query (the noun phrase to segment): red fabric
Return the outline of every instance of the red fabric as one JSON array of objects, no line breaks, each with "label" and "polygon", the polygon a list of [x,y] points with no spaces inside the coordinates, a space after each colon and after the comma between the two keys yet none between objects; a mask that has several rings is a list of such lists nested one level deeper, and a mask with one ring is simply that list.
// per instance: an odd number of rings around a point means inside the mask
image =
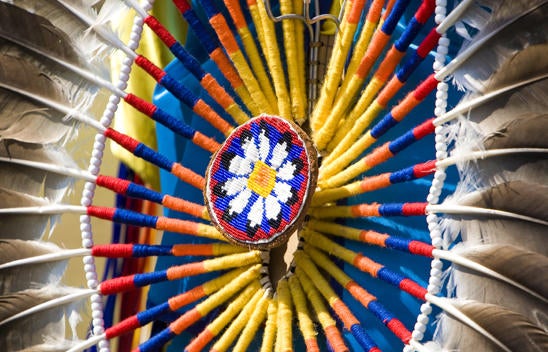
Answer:
[{"label": "red fabric", "polygon": [[416,140],[418,140],[434,132],[435,128],[434,124],[433,123],[434,119],[429,119],[413,129],[413,134]]}]

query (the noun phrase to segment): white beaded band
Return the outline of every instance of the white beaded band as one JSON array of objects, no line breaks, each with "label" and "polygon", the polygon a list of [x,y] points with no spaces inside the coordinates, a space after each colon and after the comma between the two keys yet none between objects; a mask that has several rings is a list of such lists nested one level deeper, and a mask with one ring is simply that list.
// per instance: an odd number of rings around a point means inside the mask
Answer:
[{"label": "white beaded band", "polygon": [[[103,304],[103,297],[97,293],[91,296],[92,331],[93,335],[100,335],[104,333]],[[105,147],[106,137],[100,133],[95,136],[92,154],[89,164],[88,171],[95,176],[99,173],[102,162]],[[85,275],[89,289],[97,289],[99,283],[94,258],[90,256],[83,257]],[[110,97],[100,120],[100,124],[104,127],[110,127],[115,113],[121,100],[118,95],[112,94]],[[80,216],[80,225],[82,244],[83,248],[91,248],[93,245],[93,237],[90,217],[87,215]],[[125,91],[134,59],[127,57],[123,60],[116,86],[119,90]],[[143,19],[137,15],[134,20],[128,45],[129,48],[134,51],[138,47],[142,32],[143,26]],[[88,206],[92,204],[96,186],[94,182],[85,182],[81,200],[81,205]],[[98,344],[98,352],[110,352],[109,344],[107,340],[101,340]],[[154,0],[144,0],[142,7],[149,11],[152,7]]]},{"label": "white beaded band", "polygon": [[[420,308],[420,313],[418,316],[412,332],[412,337],[408,344],[404,346],[403,352],[417,351],[414,346],[419,345],[424,336],[432,309],[430,302],[424,302]],[[433,178],[427,199],[428,204],[438,204],[446,176],[445,167],[438,166]],[[434,295],[438,294],[441,288],[441,281],[443,262],[438,258],[434,257],[431,263],[431,267],[429,280],[427,288],[428,293]],[[437,215],[433,214],[429,214],[426,218],[427,223],[430,234],[432,245],[437,248],[441,247],[443,242],[441,232],[439,219]],[[444,33],[439,40],[432,69],[436,72],[445,66],[444,65],[450,41]],[[444,82],[439,82],[437,86],[434,113],[437,117],[445,113],[447,105],[447,96],[448,85]],[[447,157],[447,138],[442,133],[442,129],[438,127],[435,130],[435,141],[436,159],[440,160]],[[446,17],[447,9],[447,0],[436,0],[435,17],[435,21],[437,25],[443,22]]]}]

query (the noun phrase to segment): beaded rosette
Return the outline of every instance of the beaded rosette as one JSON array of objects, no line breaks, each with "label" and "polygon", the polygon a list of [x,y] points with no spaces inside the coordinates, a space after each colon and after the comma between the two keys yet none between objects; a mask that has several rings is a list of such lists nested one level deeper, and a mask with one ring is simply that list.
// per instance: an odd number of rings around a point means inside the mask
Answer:
[{"label": "beaded rosette", "polygon": [[[181,42],[152,11],[154,0],[82,1],[0,0],[0,281],[0,351],[83,351],[95,345],[99,352],[132,352],[256,351],[449,351],[548,350],[548,334],[538,312],[546,311],[548,287],[540,278],[548,266],[545,238],[548,225],[547,173],[548,79],[548,0],[513,1],[463,0],[448,9],[446,0],[349,0],[345,1],[257,0],[156,0],[161,6],[172,1],[192,35]],[[110,176],[102,164],[107,141],[140,163],[159,175],[159,188],[135,175]],[[62,248],[46,241],[46,228],[65,213],[80,215],[81,248]],[[143,113],[157,130],[156,142],[112,124],[115,111],[121,106]],[[64,146],[76,122],[95,135],[88,168],[81,169]],[[60,283],[68,258],[82,256],[88,289],[62,287]],[[89,334],[67,338],[66,320],[76,326],[75,301],[90,300]],[[127,44],[106,26],[129,7],[135,18]],[[124,55],[118,79],[113,82],[97,74],[103,71],[102,53],[113,51]],[[156,55],[142,51],[151,38],[177,58],[167,66],[155,62]],[[158,83],[153,99],[127,82],[143,83],[132,67]],[[110,243],[101,243],[93,218],[109,225],[116,222]],[[64,196],[74,180],[83,186],[80,205],[68,204]],[[116,206],[105,206],[95,193],[100,188],[117,196]],[[96,258],[108,258],[104,278],[97,273]],[[69,318],[55,319],[53,307]],[[97,56],[81,50],[84,42]]]},{"label": "beaded rosette", "polygon": [[279,244],[289,236],[304,216],[311,192],[315,187],[317,173],[314,150],[310,142],[303,139],[307,137],[297,126],[283,119],[266,115],[262,115],[238,127],[227,139],[213,157],[206,175],[206,188],[204,193],[209,213],[214,224],[229,240],[252,247],[267,248]]}]

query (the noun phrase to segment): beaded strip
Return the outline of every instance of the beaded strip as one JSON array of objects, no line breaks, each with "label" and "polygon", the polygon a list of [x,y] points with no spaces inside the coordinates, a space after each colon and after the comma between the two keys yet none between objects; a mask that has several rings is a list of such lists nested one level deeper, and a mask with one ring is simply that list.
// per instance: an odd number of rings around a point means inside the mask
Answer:
[{"label": "beaded strip", "polygon": [[[402,351],[409,352],[416,351],[421,340],[423,339],[432,309],[430,302],[425,302],[421,306],[419,314],[412,333],[412,338]],[[445,167],[437,166],[427,199],[428,204],[438,204],[440,195],[446,178]],[[435,257],[431,262],[431,267],[429,283],[427,288],[428,294],[435,295],[439,293],[441,286],[441,279],[443,263],[440,259]],[[447,105],[447,95],[448,85],[446,82],[440,81],[437,86],[434,114],[438,117],[445,113]],[[434,214],[430,214],[426,218],[433,246],[439,249],[442,245],[441,230],[438,216]],[[444,65],[450,41],[444,34],[439,40],[433,67],[434,71],[439,71]],[[436,126],[435,133],[435,140],[436,158],[438,161],[447,157],[447,144],[446,137],[440,133],[442,128]],[[447,11],[447,0],[436,0],[435,21],[438,25],[445,19]]]},{"label": "beaded strip", "polygon": [[[98,294],[91,295],[92,323],[92,331],[94,335],[102,335],[104,332],[103,305],[102,295]],[[96,134],[91,157],[89,164],[88,171],[94,175],[98,174],[101,166],[106,138],[104,134]],[[93,256],[86,256],[83,258],[85,275],[87,282],[87,286],[91,289],[97,289],[98,285],[96,266],[95,261]],[[106,128],[111,125],[115,113],[121,100],[118,95],[112,93],[100,121],[101,125]],[[80,226],[83,248],[90,248],[94,245],[91,224],[91,217],[83,214],[80,218]],[[134,58],[126,57],[122,63],[116,87],[121,90],[126,89]],[[131,50],[136,50],[139,44],[141,37],[143,25],[143,21],[140,17],[136,16],[131,30],[130,39],[128,46]],[[81,202],[82,206],[88,206],[92,204],[92,200],[96,189],[96,183],[87,181],[84,185],[84,189],[82,193]],[[110,352],[109,342],[105,339],[98,342],[99,352]],[[148,11],[152,8],[154,0],[144,0],[142,7]]]}]

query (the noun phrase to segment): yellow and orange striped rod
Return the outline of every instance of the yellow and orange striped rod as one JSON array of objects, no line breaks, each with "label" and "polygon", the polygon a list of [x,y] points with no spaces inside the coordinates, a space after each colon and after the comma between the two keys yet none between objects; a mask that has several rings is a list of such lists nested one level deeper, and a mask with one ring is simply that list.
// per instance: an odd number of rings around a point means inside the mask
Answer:
[{"label": "yellow and orange striped rod", "polygon": [[345,12],[340,27],[339,31],[335,38],[334,49],[327,68],[320,96],[310,119],[312,131],[316,132],[323,126],[332,108],[333,101],[337,92],[338,88],[343,72],[349,50],[353,41],[354,35],[358,25],[365,2],[364,0],[347,1],[345,8]]},{"label": "yellow and orange striped rod", "polygon": [[292,301],[288,282],[286,278],[283,278],[278,281],[277,286],[278,307],[277,324],[277,334],[276,338],[275,351],[284,352],[290,352],[293,350],[292,343],[293,338],[292,335],[292,326],[293,316]]},{"label": "yellow and orange striped rod", "polygon": [[270,104],[261,88],[259,83],[247,61],[242,51],[223,14],[216,8],[214,3],[210,0],[199,0],[205,11],[210,23],[218,37],[221,44],[227,53],[252,98],[262,112],[273,114],[275,111]]},{"label": "yellow and orange striped rod", "polygon": [[271,297],[271,289],[267,289],[262,296],[259,301],[256,305],[247,323],[233,349],[233,352],[244,352],[248,351],[249,346],[253,340],[260,326],[265,319],[267,314],[268,308],[272,300]]},{"label": "yellow and orange striped rod", "polygon": [[336,325],[336,321],[332,317],[320,294],[308,276],[297,266],[295,273],[312,307],[316,314],[316,318],[320,323],[327,339],[331,347],[334,352],[348,352],[349,350],[345,343],[339,330]]},{"label": "yellow and orange striped rod", "polygon": [[278,45],[276,32],[273,21],[269,17],[263,1],[256,2],[259,15],[260,15],[262,29],[264,37],[264,45],[263,47],[273,82],[277,100],[277,110],[279,115],[284,118],[289,120],[293,120],[291,108],[291,104],[283,70],[283,66]]},{"label": "yellow and orange striped rod", "polygon": [[210,323],[206,327],[203,331],[185,347],[184,352],[197,352],[202,350],[216,336],[222,331],[225,327],[243,308],[249,300],[259,289],[261,287],[255,280],[243,290],[226,308],[221,314]]},{"label": "yellow and orange striped rod", "polygon": [[277,318],[278,304],[276,296],[275,298],[269,301],[267,313],[267,320],[266,325],[264,329],[263,336],[263,340],[261,346],[260,352],[272,352],[275,343],[277,327]]},{"label": "yellow and orange striped rod", "polygon": [[265,69],[258,50],[239,2],[238,0],[224,0],[227,9],[234,23],[239,36],[252,69],[265,96],[268,101],[275,101],[276,97],[268,75]]},{"label": "yellow and orange striped rod", "polygon": [[262,265],[259,264],[252,267],[243,274],[238,277],[200,303],[196,305],[196,307],[188,311],[169,325],[168,329],[176,335],[180,334],[200,319],[229,299],[237,292],[259,277]]},{"label": "yellow and orange striped rod", "polygon": [[299,328],[304,339],[307,352],[320,352],[316,336],[317,334],[307,306],[307,302],[305,294],[296,276],[292,275],[288,280],[291,294],[298,320]]},{"label": "yellow and orange striped rod", "polygon": [[247,323],[248,323],[253,312],[257,307],[260,300],[264,295],[264,288],[259,288],[251,298],[245,303],[243,308],[240,312],[235,319],[234,318],[228,327],[223,333],[219,339],[215,342],[210,351],[213,352],[223,352],[228,350],[235,339],[240,333]]},{"label": "yellow and orange striped rod", "polygon": [[[371,39],[376,29],[381,27],[386,17],[390,12],[391,7],[388,5],[381,20],[382,9],[386,1],[384,0],[373,0],[369,9],[358,40],[353,48],[352,55],[350,60],[340,87],[341,92],[346,90],[351,77],[355,74],[360,62],[364,55],[371,41]],[[397,0],[389,0],[392,4]],[[337,95],[335,103],[340,99]]]}]

